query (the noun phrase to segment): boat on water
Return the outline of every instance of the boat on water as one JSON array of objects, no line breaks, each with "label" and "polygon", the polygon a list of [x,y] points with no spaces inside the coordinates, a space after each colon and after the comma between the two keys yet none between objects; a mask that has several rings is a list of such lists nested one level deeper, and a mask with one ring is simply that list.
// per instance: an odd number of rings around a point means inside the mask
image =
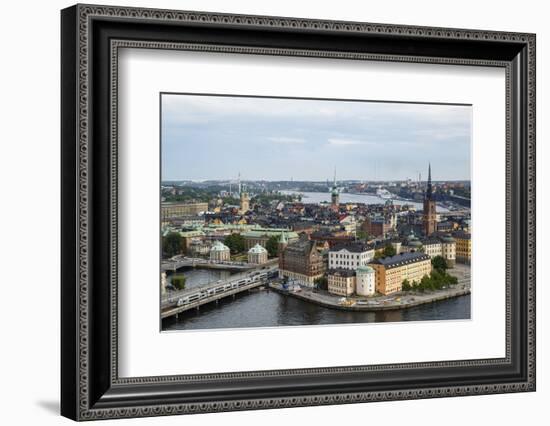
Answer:
[{"label": "boat on water", "polygon": [[289,291],[293,293],[297,293],[302,291],[302,288],[297,284],[293,284],[289,286]]},{"label": "boat on water", "polygon": [[383,188],[378,188],[376,192],[376,195],[381,198],[384,199],[392,199],[394,195],[387,190]]},{"label": "boat on water", "polygon": [[283,289],[289,292],[294,293],[301,292],[302,290],[301,286],[297,282],[293,280],[294,281],[289,281],[285,283],[282,285]]},{"label": "boat on water", "polygon": [[342,298],[340,298],[338,302],[340,304],[338,305],[344,306],[351,307],[356,305],[356,301],[352,299],[348,299],[344,297]]}]

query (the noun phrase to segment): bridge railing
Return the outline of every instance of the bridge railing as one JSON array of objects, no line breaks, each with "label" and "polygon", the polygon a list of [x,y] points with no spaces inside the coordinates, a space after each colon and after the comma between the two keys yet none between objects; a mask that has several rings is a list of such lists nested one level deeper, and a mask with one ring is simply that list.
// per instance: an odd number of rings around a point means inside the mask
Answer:
[{"label": "bridge railing", "polygon": [[[253,279],[253,281],[248,284],[254,284],[252,283],[259,281],[255,278],[253,278],[250,272],[248,273],[236,275],[230,279],[220,282],[212,282],[199,286],[187,289],[172,291],[166,294],[161,297],[161,304],[172,303],[177,302],[180,298],[185,297],[189,297],[194,295],[198,293],[206,292],[206,291],[227,285],[231,285],[240,281],[244,279]],[[270,273],[274,271],[273,268],[269,268],[263,272]]]},{"label": "bridge railing", "polygon": [[197,300],[189,301],[179,306],[172,306],[168,309],[161,312],[161,317],[164,318],[189,310],[207,303],[209,303],[219,299],[225,297],[242,292],[267,283],[270,280],[266,279],[261,279],[236,288],[232,288],[222,293],[217,293],[206,296],[208,297],[201,298]]}]

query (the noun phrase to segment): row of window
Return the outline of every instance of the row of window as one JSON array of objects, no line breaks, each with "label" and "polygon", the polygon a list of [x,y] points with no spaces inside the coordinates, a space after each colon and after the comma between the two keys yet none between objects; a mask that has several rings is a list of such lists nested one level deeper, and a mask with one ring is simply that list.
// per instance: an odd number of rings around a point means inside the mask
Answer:
[{"label": "row of window", "polygon": [[356,258],[360,256],[359,255],[353,254],[347,254],[329,253],[330,257],[341,258],[348,259],[352,258]]}]

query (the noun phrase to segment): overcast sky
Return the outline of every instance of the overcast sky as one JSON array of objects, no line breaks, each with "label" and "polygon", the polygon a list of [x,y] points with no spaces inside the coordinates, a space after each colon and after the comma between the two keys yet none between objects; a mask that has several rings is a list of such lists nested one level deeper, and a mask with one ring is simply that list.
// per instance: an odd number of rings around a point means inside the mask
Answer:
[{"label": "overcast sky", "polygon": [[420,171],[423,181],[427,175],[428,161],[432,166],[432,179],[437,180],[465,180],[470,178],[471,106],[433,105],[393,103],[208,96],[163,94],[162,102],[162,180],[189,180],[234,179],[240,171],[243,180],[309,180],[322,181],[332,178],[335,166],[338,180],[391,180],[416,179]]}]

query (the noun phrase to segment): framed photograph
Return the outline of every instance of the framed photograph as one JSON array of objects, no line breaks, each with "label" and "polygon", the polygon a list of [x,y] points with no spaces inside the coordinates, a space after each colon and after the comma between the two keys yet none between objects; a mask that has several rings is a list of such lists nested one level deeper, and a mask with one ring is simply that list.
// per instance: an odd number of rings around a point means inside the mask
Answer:
[{"label": "framed photograph", "polygon": [[115,7],[77,5],[61,11],[62,47],[62,377],[61,412],[76,420],[150,416],[529,391],[535,391],[535,34]]}]

